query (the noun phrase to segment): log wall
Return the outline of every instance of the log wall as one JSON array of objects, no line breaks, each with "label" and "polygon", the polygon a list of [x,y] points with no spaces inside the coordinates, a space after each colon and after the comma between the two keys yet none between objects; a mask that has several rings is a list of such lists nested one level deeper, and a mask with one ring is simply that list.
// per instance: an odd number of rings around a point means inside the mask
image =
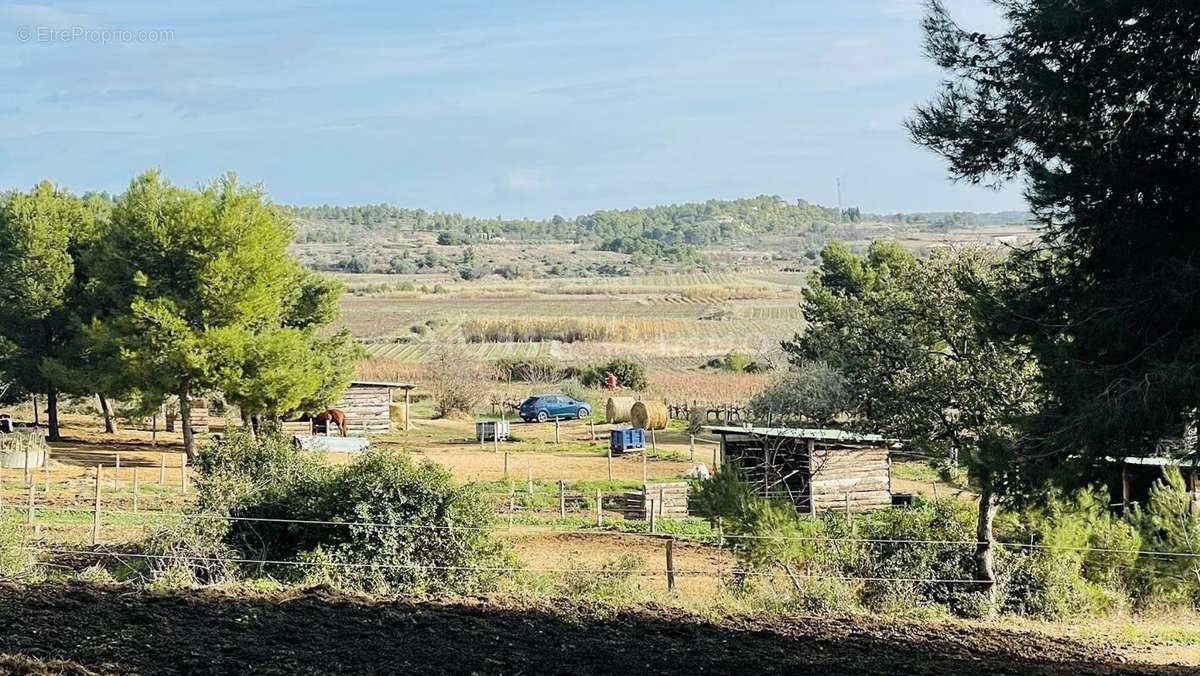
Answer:
[{"label": "log wall", "polygon": [[819,447],[813,452],[812,461],[811,490],[812,510],[819,513],[830,509],[860,512],[891,507],[890,464],[886,447],[859,447]]},{"label": "log wall", "polygon": [[688,485],[685,481],[676,483],[649,484],[640,491],[629,491],[624,494],[624,518],[629,519],[648,520],[648,508],[654,508],[656,518],[683,519],[688,517]]},{"label": "log wall", "polygon": [[391,401],[391,388],[380,386],[350,386],[345,392],[335,407],[343,411],[347,417],[347,433],[351,435],[361,435],[386,434],[391,432],[390,407]]}]

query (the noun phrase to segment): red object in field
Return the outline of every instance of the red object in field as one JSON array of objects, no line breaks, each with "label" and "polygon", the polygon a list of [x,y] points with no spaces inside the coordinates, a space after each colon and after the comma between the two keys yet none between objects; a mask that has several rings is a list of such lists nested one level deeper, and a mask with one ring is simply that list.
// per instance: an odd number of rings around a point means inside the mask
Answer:
[{"label": "red object in field", "polygon": [[618,387],[618,382],[616,377],[612,372],[607,373],[605,378],[606,382],[606,386],[609,391],[615,391]]}]

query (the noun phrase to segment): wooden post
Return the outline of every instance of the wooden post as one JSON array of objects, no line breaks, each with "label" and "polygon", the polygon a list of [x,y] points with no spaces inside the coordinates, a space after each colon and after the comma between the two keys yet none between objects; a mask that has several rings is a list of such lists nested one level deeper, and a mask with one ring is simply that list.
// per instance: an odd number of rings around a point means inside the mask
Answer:
[{"label": "wooden post", "polygon": [[152,446],[157,446],[157,426],[158,414],[157,409],[152,415]]},{"label": "wooden post", "polygon": [[404,415],[405,431],[411,430],[410,411],[410,390],[405,389]]},{"label": "wooden post", "polygon": [[1122,494],[1122,514],[1127,513],[1130,500],[1130,486],[1127,471],[1127,466],[1123,457],[1122,459],[1121,472]]},{"label": "wooden post", "polygon": [[165,453],[160,453],[159,484],[161,486],[165,485]]},{"label": "wooden post", "polygon": [[133,468],[133,511],[136,515],[139,510],[139,491],[140,487],[139,474],[139,468],[135,465]]},{"label": "wooden post", "polygon": [[607,452],[607,466],[608,480],[609,482],[613,481],[612,453],[611,445]]},{"label": "wooden post", "polygon": [[499,448],[499,432],[498,434],[499,427],[498,422],[494,429],[493,440],[493,448],[494,452],[498,453],[500,449]]},{"label": "wooden post", "polygon": [[654,429],[651,429],[650,432],[651,441],[651,445],[652,449],[657,456],[656,434]]},{"label": "wooden post", "polygon": [[100,534],[100,528],[101,474],[101,466],[97,463],[95,471],[94,503],[91,542],[92,546],[98,545]]},{"label": "wooden post", "polygon": [[658,506],[658,513],[660,517],[664,515],[665,493],[665,489],[663,485],[660,485],[659,489]]},{"label": "wooden post", "polygon": [[938,495],[937,484],[936,480],[931,482],[933,497],[935,503],[939,500]]},{"label": "wooden post", "polygon": [[534,488],[533,479],[533,475],[531,461],[527,465],[527,492],[532,495]]},{"label": "wooden post", "polygon": [[849,492],[844,492],[844,502],[845,516],[848,522],[852,521],[851,510],[851,501]]},{"label": "wooden post", "polygon": [[33,527],[34,521],[35,502],[36,486],[32,482],[28,487],[28,494],[26,520],[26,524]]},{"label": "wooden post", "polygon": [[26,445],[24,456],[24,481],[28,484],[32,485],[32,481],[30,468],[31,464],[31,445]]},{"label": "wooden post", "polygon": [[114,477],[114,481],[115,485],[120,486],[121,484],[120,479],[121,459],[119,453],[115,455]]},{"label": "wooden post", "polygon": [[560,518],[565,519],[566,515],[565,486],[565,481],[560,479],[558,482],[559,492],[560,514]]},{"label": "wooden post", "polygon": [[515,509],[515,492],[510,492],[509,499],[508,522],[508,529],[512,531],[513,525],[513,521]]},{"label": "wooden post", "polygon": [[50,490],[50,480],[49,467],[43,468],[44,488],[44,492],[48,494]]},{"label": "wooden post", "polygon": [[479,443],[481,452],[485,448],[486,432],[487,426],[484,423],[481,427],[477,421],[477,426],[479,430],[478,437],[479,435]]},{"label": "wooden post", "polygon": [[509,479],[509,452],[505,450],[503,458],[503,472],[502,479]]},{"label": "wooden post", "polygon": [[647,467],[647,456],[643,450],[642,459],[642,474],[643,484],[645,485],[647,481],[648,472]]},{"label": "wooden post", "polygon": [[596,443],[596,439],[595,422],[594,420],[589,420],[591,441],[592,445]]},{"label": "wooden post", "polygon": [[694,462],[695,458],[695,435],[689,435],[689,461]]},{"label": "wooden post", "polygon": [[655,533],[657,529],[656,518],[656,509],[653,498],[643,489],[644,508],[648,513],[649,527],[650,533]]},{"label": "wooden post", "polygon": [[181,474],[180,478],[181,484],[181,490],[183,494],[187,494],[187,457],[186,453],[181,453]]},{"label": "wooden post", "polygon": [[603,527],[603,513],[602,492],[598,489],[596,492],[596,511],[597,527]]},{"label": "wooden post", "polygon": [[555,443],[557,444],[561,443],[560,438],[560,421],[557,416],[554,421],[555,427],[554,431],[555,433]]},{"label": "wooden post", "polygon": [[667,579],[668,593],[674,593],[675,589],[675,574],[673,556],[673,546],[674,538],[669,538],[666,542],[666,557]]}]

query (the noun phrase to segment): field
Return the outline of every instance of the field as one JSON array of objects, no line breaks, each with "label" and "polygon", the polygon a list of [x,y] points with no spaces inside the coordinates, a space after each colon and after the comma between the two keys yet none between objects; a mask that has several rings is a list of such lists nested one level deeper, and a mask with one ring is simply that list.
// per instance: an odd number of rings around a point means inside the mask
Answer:
[{"label": "field", "polygon": [[359,365],[359,377],[423,381],[427,376],[425,366],[442,346],[453,344],[456,356],[485,364],[502,360],[543,360],[564,365],[598,363],[616,357],[634,359],[646,366],[652,385],[650,394],[674,400],[745,401],[765,383],[766,375],[735,373],[705,367],[706,362],[736,351],[766,365],[783,363],[779,342],[803,327],[799,292],[802,274],[764,271],[759,273],[686,273],[610,279],[586,278],[567,279],[442,281],[421,291],[395,291],[381,275],[340,275],[348,288],[361,290],[344,296],[342,321],[364,345],[371,359]]},{"label": "field", "polygon": [[790,617],[773,614],[711,616],[662,607],[611,610],[598,615],[595,607],[526,599],[397,600],[347,597],[321,590],[285,593],[210,591],[128,594],[117,587],[77,585],[0,586],[0,625],[13,628],[0,634],[0,673],[23,674],[156,673],[363,673],[510,674],[528,673],[667,674],[743,673],[766,674],[1098,674],[1191,674],[1193,668],[1130,663],[1130,654],[1111,644],[1090,643],[1033,632],[946,623],[910,623],[859,618]]}]

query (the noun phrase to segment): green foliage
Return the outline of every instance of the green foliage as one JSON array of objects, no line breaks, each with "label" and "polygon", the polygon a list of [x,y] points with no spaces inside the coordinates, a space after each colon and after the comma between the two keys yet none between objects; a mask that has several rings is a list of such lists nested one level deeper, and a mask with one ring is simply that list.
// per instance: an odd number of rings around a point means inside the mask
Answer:
[{"label": "green foliage", "polygon": [[[1028,436],[1048,465],[1061,468],[1070,459],[1104,458],[1115,448],[1135,449],[1150,440],[1177,434],[1185,415],[1200,406],[1200,294],[1200,270],[1193,253],[1200,249],[1199,213],[1200,143],[1194,111],[1200,108],[1200,63],[1193,57],[1200,34],[1200,8],[1194,3],[1088,0],[1065,3],[1005,0],[999,4],[1007,25],[992,35],[960,27],[941,2],[932,3],[924,23],[927,53],[945,72],[938,94],[907,123],[914,140],[945,156],[955,178],[992,185],[1019,179],[1042,231],[1040,240],[1009,262],[1015,276],[1010,291],[995,299],[1009,321],[1007,329],[1031,342],[1052,393]],[[1058,478],[1087,478],[1083,472],[1064,472]]]},{"label": "green foliage", "polygon": [[44,181],[27,193],[13,192],[0,199],[0,299],[0,356],[3,360],[3,377],[28,390],[48,393],[50,408],[50,436],[58,436],[57,395],[60,390],[78,393],[91,393],[86,382],[71,377],[68,367],[81,365],[85,358],[79,335],[81,325],[90,320],[95,309],[89,293],[91,285],[87,261],[106,223],[107,203],[91,199],[81,199]]},{"label": "green foliage", "polygon": [[627,600],[633,597],[639,589],[637,573],[644,568],[645,562],[642,556],[628,552],[607,561],[595,572],[591,570],[583,572],[572,571],[565,574],[561,584],[561,591],[569,596],[595,601],[609,602]]},{"label": "green foliage", "polygon": [[[218,388],[247,412],[278,415],[297,409],[316,409],[334,399],[347,382],[356,350],[346,332],[324,337],[317,332],[336,317],[340,286],[299,268],[286,251],[293,234],[287,221],[258,188],[242,187],[231,174],[194,191],[177,187],[149,171],[133,180],[114,208],[110,232],[95,260],[96,275],[109,297],[109,315],[91,328],[94,343],[112,345],[123,369],[151,399],[173,392],[185,400],[192,393]],[[191,435],[185,432],[185,445],[190,453]]]},{"label": "green foliage", "polygon": [[775,374],[767,386],[750,400],[748,407],[754,420],[763,423],[769,421],[776,426],[828,425],[839,415],[850,409],[851,401],[844,377],[841,372],[822,362],[803,362]]},{"label": "green foliage", "polygon": [[1181,552],[1192,556],[1145,556],[1139,562],[1141,567],[1135,582],[1146,599],[1171,604],[1188,604],[1200,610],[1200,511],[1197,507],[1195,494],[1188,490],[1177,468],[1165,468],[1164,476],[1151,487],[1149,498],[1145,506],[1134,506],[1131,519],[1141,532],[1146,550],[1153,552]]},{"label": "green foliage", "polygon": [[[325,465],[318,455],[294,449],[283,438],[263,435],[256,439],[237,433],[203,450],[199,466],[202,473],[199,508],[202,512],[254,519],[289,519],[295,523],[278,523],[247,520],[231,522],[214,548],[225,546],[246,559],[310,563],[304,569],[341,586],[376,591],[418,590],[472,592],[486,587],[496,581],[496,567],[508,565],[503,547],[491,539],[492,506],[473,489],[458,487],[444,467],[428,461],[417,464],[402,452],[370,451],[353,464],[335,467]],[[267,568],[284,577],[296,574],[296,567],[282,566],[277,570],[268,564]],[[346,525],[303,522],[334,522]]]},{"label": "green foliage", "polygon": [[615,358],[604,364],[597,364],[569,370],[569,374],[577,378],[585,387],[594,388],[604,387],[606,383],[606,377],[608,373],[613,373],[616,377],[620,387],[639,391],[647,389],[649,385],[644,366],[639,362],[630,359],[620,358]]},{"label": "green foliage", "polygon": [[729,469],[723,467],[712,480],[703,483],[692,501],[699,513],[720,525],[741,565],[760,574],[775,572],[799,607],[822,603],[823,594],[813,594],[813,580],[845,579],[853,606],[877,611],[906,612],[919,606],[939,607],[964,616],[986,615],[999,611],[1042,618],[1109,613],[1129,605],[1144,606],[1151,603],[1194,604],[1196,560],[1138,555],[1144,541],[1153,550],[1189,551],[1187,542],[1196,542],[1196,515],[1187,513],[1182,487],[1165,478],[1145,512],[1128,522],[1110,513],[1103,492],[1083,492],[1067,497],[1057,493],[1046,496],[1041,505],[1007,515],[998,522],[999,537],[1008,543],[996,556],[997,581],[994,595],[976,594],[974,550],[975,514],[971,505],[956,500],[918,501],[915,507],[856,514],[849,518],[835,510],[816,518],[798,514],[790,503],[759,497]]},{"label": "green foliage", "polygon": [[34,568],[36,562],[32,552],[24,548],[22,533],[22,526],[16,512],[7,510],[0,510],[0,580],[14,579],[28,575]]}]

